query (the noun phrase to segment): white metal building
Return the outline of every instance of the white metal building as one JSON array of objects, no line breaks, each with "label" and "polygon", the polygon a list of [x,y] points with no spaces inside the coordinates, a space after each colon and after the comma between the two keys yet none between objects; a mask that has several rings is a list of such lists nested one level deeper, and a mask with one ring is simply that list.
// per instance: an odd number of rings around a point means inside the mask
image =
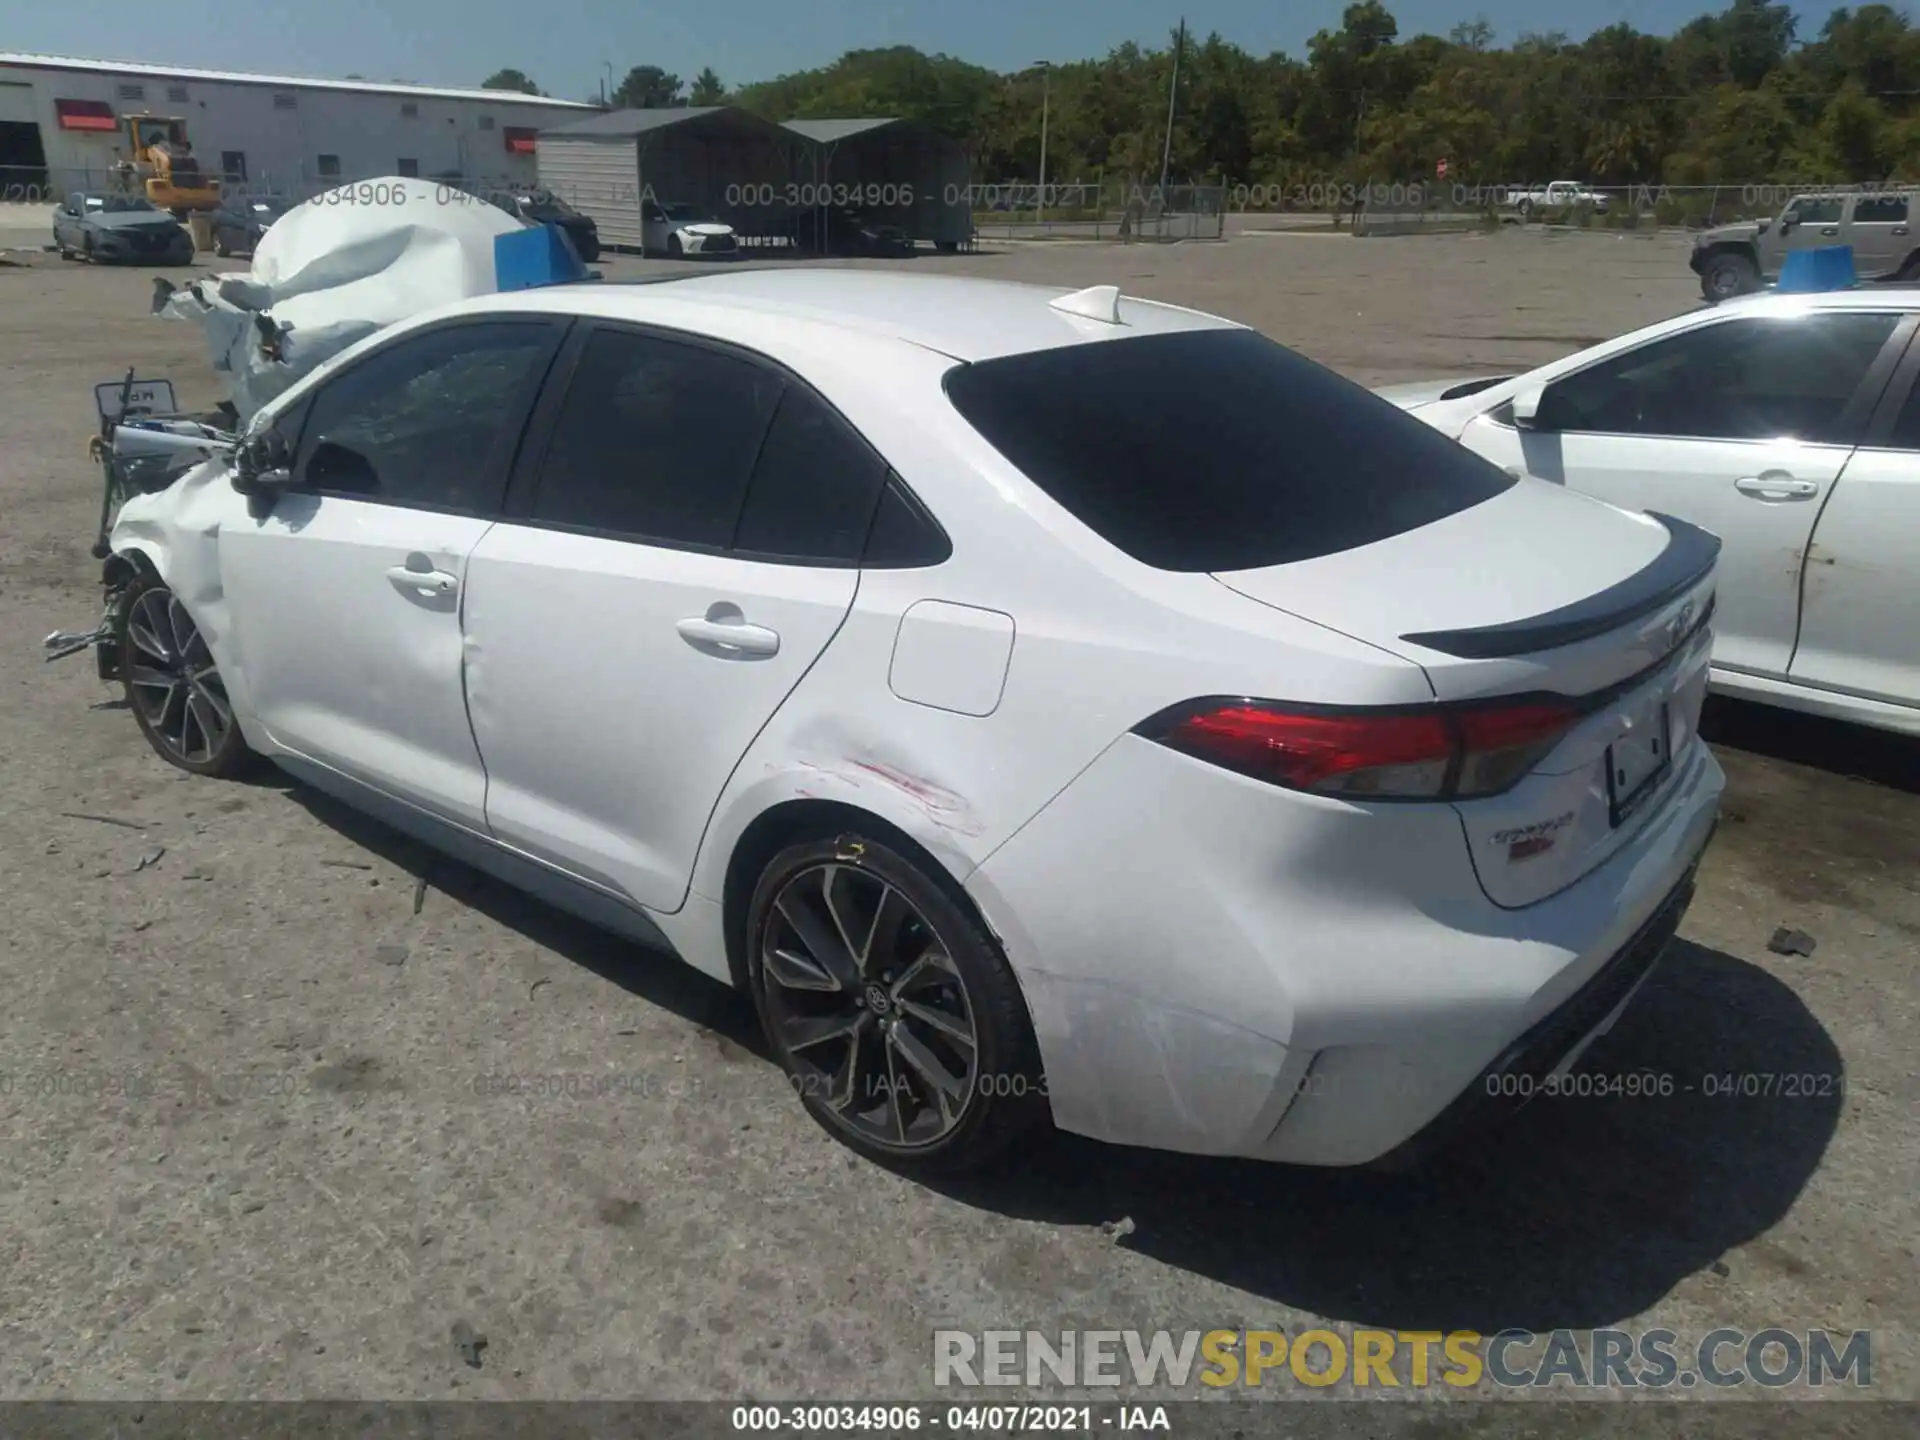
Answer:
[{"label": "white metal building", "polygon": [[0,52],[0,201],[55,199],[73,189],[102,187],[128,144],[121,116],[147,113],[181,118],[203,171],[254,190],[303,196],[347,181],[393,174],[462,178],[471,183],[530,184],[536,180],[535,133],[595,113],[590,105],[510,92],[236,73]]}]

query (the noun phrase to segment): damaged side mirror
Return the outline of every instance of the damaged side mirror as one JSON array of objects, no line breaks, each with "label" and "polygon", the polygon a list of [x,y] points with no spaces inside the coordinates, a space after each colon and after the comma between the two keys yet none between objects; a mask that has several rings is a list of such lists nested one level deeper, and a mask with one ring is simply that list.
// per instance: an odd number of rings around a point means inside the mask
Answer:
[{"label": "damaged side mirror", "polygon": [[292,452],[285,436],[276,429],[270,428],[246,441],[238,450],[231,481],[236,492],[249,497],[273,494],[291,485]]}]

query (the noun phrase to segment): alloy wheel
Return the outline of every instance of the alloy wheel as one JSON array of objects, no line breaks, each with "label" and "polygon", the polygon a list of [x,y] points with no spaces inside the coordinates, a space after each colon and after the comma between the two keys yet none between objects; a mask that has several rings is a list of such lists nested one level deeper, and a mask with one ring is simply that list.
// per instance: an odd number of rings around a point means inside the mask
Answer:
[{"label": "alloy wheel", "polygon": [[184,606],[169,590],[156,587],[142,592],[135,600],[126,625],[132,652],[127,672],[129,694],[150,732],[174,758],[193,764],[206,764],[221,754],[234,723],[230,702],[206,642]]},{"label": "alloy wheel", "polygon": [[941,1141],[961,1123],[974,1096],[979,1046],[974,1007],[946,942],[901,889],[854,865],[824,863],[807,866],[785,881],[768,911],[759,954],[769,1026],[787,1057],[792,1082],[860,1138],[892,1150],[919,1150]]}]

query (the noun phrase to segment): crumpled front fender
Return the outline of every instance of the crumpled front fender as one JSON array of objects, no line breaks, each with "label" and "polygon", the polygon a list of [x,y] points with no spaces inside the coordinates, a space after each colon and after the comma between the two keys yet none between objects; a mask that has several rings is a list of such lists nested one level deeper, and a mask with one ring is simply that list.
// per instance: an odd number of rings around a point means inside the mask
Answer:
[{"label": "crumpled front fender", "polygon": [[239,498],[232,489],[229,460],[220,456],[193,467],[165,490],[133,497],[124,503],[108,538],[113,555],[127,558],[142,557],[188,610],[209,646],[244,734],[252,741],[255,715],[235,634],[232,613],[223,589],[219,561],[219,538],[222,524],[232,516]]}]

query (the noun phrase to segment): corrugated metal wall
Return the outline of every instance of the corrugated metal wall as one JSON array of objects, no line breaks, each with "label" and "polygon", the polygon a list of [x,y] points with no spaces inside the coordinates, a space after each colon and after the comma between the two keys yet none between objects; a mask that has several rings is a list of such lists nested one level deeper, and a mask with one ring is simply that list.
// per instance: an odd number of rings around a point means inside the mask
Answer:
[{"label": "corrugated metal wall", "polygon": [[602,246],[640,249],[643,242],[640,203],[641,187],[637,142],[632,138],[589,139],[541,136],[537,141],[539,184],[596,222]]}]

